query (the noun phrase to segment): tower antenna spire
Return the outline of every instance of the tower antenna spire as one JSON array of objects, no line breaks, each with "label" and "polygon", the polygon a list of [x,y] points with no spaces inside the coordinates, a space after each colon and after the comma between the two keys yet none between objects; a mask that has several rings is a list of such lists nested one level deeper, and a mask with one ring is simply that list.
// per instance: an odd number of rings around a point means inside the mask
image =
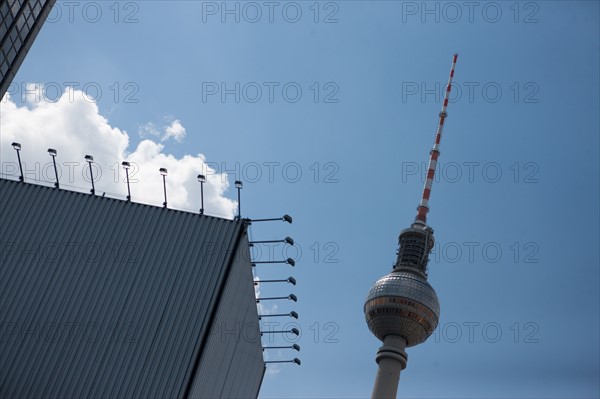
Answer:
[{"label": "tower antenna spire", "polygon": [[415,223],[419,223],[426,224],[427,216],[429,209],[428,204],[437,164],[437,161],[440,154],[439,147],[442,135],[443,128],[447,112],[446,112],[449,100],[449,96],[451,91],[455,67],[457,60],[458,54],[454,53],[453,59],[450,73],[444,96],[444,99],[441,112],[439,114],[439,121],[432,150],[430,152],[430,159],[422,196],[419,206],[417,208],[417,215],[415,219]]}]

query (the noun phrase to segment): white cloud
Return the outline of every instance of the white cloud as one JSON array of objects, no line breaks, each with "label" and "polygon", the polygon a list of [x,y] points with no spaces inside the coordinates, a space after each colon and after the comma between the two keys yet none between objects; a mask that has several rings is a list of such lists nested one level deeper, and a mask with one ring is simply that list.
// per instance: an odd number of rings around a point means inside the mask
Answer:
[{"label": "white cloud", "polygon": [[139,127],[138,134],[143,138],[151,137],[152,138],[158,138],[163,142],[171,138],[172,138],[179,142],[182,142],[186,135],[186,130],[179,119],[174,119],[170,124],[163,126],[162,130],[158,127],[153,122],[149,122]]},{"label": "white cloud", "polygon": [[[58,152],[57,159],[61,188],[79,191],[90,189],[89,167],[84,160],[86,153],[94,156],[94,177],[97,193],[124,199],[127,194],[124,172],[120,164],[124,159],[132,163],[130,174],[132,201],[161,206],[163,199],[162,178],[158,171],[162,166],[168,169],[167,184],[168,204],[170,208],[198,211],[200,207],[200,186],[196,177],[200,172],[208,176],[204,188],[205,214],[232,218],[238,204],[224,196],[229,185],[227,179],[206,166],[204,155],[199,153],[178,158],[166,152],[164,145],[151,139],[143,139],[132,152],[129,148],[129,136],[126,131],[110,125],[108,120],[100,114],[96,103],[86,100],[83,94],[68,88],[56,102],[40,97],[20,107],[6,95],[0,105],[0,160],[2,177],[18,176],[18,164],[11,143],[15,141],[22,144],[21,156],[26,182],[54,182],[54,171],[47,148],[55,148]],[[157,139],[173,138],[180,141],[185,135],[185,129],[179,120],[174,120]],[[152,124],[147,124],[149,133],[152,127],[158,131]]]},{"label": "white cloud", "polygon": [[180,142],[182,141],[186,134],[186,129],[184,128],[179,120],[175,120],[165,129],[166,135],[163,137],[163,141],[167,139],[173,137],[176,141]]},{"label": "white cloud", "polygon": [[154,123],[150,122],[147,123],[139,127],[138,132],[139,136],[143,138],[150,137],[154,137],[159,138],[161,137],[161,133]]}]

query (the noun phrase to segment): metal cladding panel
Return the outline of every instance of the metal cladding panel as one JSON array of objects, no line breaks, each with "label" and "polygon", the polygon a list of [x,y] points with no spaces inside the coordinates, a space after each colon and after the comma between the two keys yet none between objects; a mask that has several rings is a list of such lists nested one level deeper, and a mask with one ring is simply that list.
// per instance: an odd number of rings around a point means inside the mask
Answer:
[{"label": "metal cladding panel", "polygon": [[216,317],[209,334],[209,340],[204,350],[190,395],[191,398],[257,398],[265,368],[263,357],[260,332],[248,246],[247,235],[244,235],[242,243],[239,247],[218,308]]},{"label": "metal cladding panel", "polygon": [[[214,317],[228,271],[245,231],[240,222],[166,209],[13,181],[0,178],[0,397],[73,398],[91,397],[148,398],[183,398],[189,388],[208,336],[210,322]],[[253,299],[244,298],[249,304],[235,304],[231,306],[255,306]]]}]

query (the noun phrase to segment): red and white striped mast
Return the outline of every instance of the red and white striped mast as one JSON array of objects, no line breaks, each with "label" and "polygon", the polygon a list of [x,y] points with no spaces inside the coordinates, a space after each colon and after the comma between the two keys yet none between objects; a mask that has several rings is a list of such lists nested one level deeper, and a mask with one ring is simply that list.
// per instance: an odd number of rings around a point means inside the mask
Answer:
[{"label": "red and white striped mast", "polygon": [[428,204],[437,164],[437,161],[440,154],[439,147],[441,139],[444,123],[447,116],[447,108],[452,85],[455,67],[457,60],[458,54],[454,53],[453,59],[450,73],[444,97],[442,109],[439,115],[439,122],[436,133],[433,147],[430,153],[430,159],[422,196],[421,201],[417,209],[417,215],[414,222],[425,225],[429,208]]}]

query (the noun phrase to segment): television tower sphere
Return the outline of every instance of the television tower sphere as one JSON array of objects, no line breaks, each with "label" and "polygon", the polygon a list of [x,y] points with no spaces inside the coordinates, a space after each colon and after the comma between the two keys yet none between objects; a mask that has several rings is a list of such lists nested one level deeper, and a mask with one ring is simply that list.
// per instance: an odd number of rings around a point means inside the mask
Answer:
[{"label": "television tower sphere", "polygon": [[410,347],[424,342],[437,327],[440,313],[440,307],[438,298],[433,288],[427,281],[425,275],[416,269],[404,267],[399,267],[375,282],[368,294],[364,307],[365,316],[370,331],[382,342],[387,335],[394,335],[406,339],[406,346]]}]

